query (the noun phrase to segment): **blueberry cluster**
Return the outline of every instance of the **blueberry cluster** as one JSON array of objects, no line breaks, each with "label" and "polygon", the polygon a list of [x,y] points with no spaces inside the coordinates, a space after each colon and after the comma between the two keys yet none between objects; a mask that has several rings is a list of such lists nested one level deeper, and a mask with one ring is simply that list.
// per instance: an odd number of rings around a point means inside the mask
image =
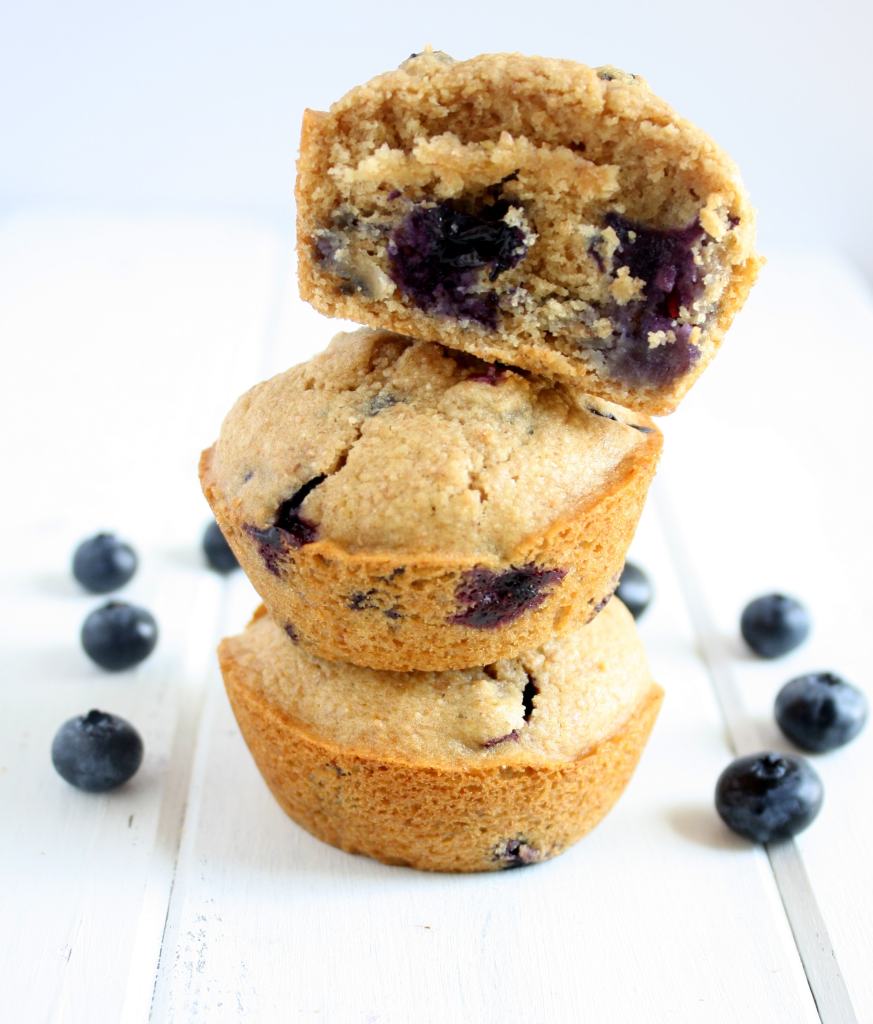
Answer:
[{"label": "blueberry cluster", "polygon": [[[725,768],[717,782],[715,793],[716,809],[728,828],[760,844],[789,839],[807,827],[816,817],[822,805],[824,793],[822,781],[812,765],[802,756],[770,751],[737,758]],[[798,747],[809,753],[825,753],[843,746],[858,735],[866,722],[868,706],[864,692],[832,672],[812,672],[793,678],[777,692],[774,709],[776,722],[784,735]],[[811,619],[805,606],[791,596],[775,593],[756,598],[745,607],[740,618],[740,633],[750,649],[761,658],[774,659],[789,653],[804,643],[811,630]]]},{"label": "blueberry cluster", "polygon": [[[715,793],[716,808],[723,821],[735,832],[756,842],[765,843],[793,837],[813,821],[822,806],[824,791],[820,776],[803,756],[768,751],[738,758],[725,768],[718,780]],[[868,700],[861,690],[833,672],[819,671],[796,676],[782,686],[775,698],[774,715],[780,730],[795,746],[808,753],[818,754],[833,751],[857,737],[868,720]],[[773,659],[786,655],[804,643],[811,630],[811,618],[805,606],[795,598],[777,592],[756,598],[745,607],[740,618],[740,632],[749,649],[760,658]],[[638,619],[653,600],[653,588],[647,573],[631,562],[626,563],[615,593]]]},{"label": "blueberry cluster", "polygon": [[[55,735],[51,751],[53,765],[61,776],[73,786],[88,792],[104,792],[122,785],[136,773],[143,759],[143,742],[137,730],[120,716],[92,709],[88,714],[66,720]],[[152,653],[158,641],[158,627],[154,616],[146,609],[124,601],[110,600],[89,613],[83,622],[80,639],[84,651],[95,664],[106,671],[120,672],[137,666]],[[111,533],[101,532],[81,542],[73,554],[72,571],[74,579],[89,593],[106,594],[121,588],[133,578],[138,566],[138,557],[132,546]],[[210,522],[202,536],[202,549],[208,566],[223,575],[239,566],[216,522]]]}]

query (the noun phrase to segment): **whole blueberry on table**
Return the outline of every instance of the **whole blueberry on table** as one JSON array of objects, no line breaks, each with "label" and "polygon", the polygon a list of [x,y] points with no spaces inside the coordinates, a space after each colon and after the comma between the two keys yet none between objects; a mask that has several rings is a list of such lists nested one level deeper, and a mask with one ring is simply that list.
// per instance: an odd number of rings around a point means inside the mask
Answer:
[{"label": "whole blueberry on table", "polygon": [[129,581],[135,573],[138,563],[137,555],[130,545],[120,540],[113,533],[99,533],[80,543],[73,554],[72,571],[75,578],[84,588],[94,593],[106,593],[119,588]]},{"label": "whole blueberry on table", "polygon": [[125,719],[97,710],[92,710],[86,715],[70,719],[61,726],[53,740],[51,754],[53,765],[60,775],[73,786],[89,792],[102,792],[116,788],[131,778],[140,767],[143,757],[143,743],[137,731]]},{"label": "whole blueberry on table", "polygon": [[867,699],[863,692],[833,673],[817,672],[794,678],[784,685],[778,694],[775,703],[775,717],[783,733],[797,745],[811,752],[822,753],[841,747],[856,737],[866,722],[868,710]]},{"label": "whole blueberry on table", "polygon": [[213,521],[209,524],[204,532],[202,540],[202,546],[208,565],[214,570],[222,574],[227,574],[240,567],[237,559],[224,536],[217,522]]},{"label": "whole blueberry on table", "polygon": [[93,661],[103,668],[112,671],[120,671],[136,665],[147,657],[155,647],[158,635],[158,627],[152,615],[144,609],[124,602],[110,601],[90,613],[84,621],[81,632],[81,641],[85,651]]},{"label": "whole blueberry on table", "polygon": [[756,842],[764,843],[790,838],[806,828],[818,814],[823,800],[823,786],[817,773],[803,758],[771,752],[737,758],[720,774],[715,791],[716,809],[727,826],[737,833]]},{"label": "whole blueberry on table", "polygon": [[775,593],[762,596],[750,602],[743,610],[740,623],[742,636],[750,648],[758,655],[765,658],[775,658],[790,652],[804,642],[810,632],[811,624],[808,611],[798,600],[782,594]]},{"label": "whole blueberry on table", "polygon": [[648,576],[642,569],[628,560],[624,567],[615,594],[629,610],[635,619],[639,618],[646,610],[651,602],[654,594],[653,586]]}]

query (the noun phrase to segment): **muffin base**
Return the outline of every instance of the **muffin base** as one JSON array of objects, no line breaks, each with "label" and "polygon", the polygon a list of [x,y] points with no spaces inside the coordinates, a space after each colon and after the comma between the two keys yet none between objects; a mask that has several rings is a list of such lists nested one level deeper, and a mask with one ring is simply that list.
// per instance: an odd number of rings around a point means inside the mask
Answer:
[{"label": "muffin base", "polygon": [[541,765],[494,765],[472,768],[433,766],[389,759],[329,742],[264,698],[248,671],[233,658],[231,648],[223,642],[218,651],[228,697],[242,733],[259,770],[279,804],[294,821],[317,838],[347,852],[365,855],[387,864],[441,872],[478,872],[530,865],[557,856],[598,824],[613,806],[633,774],[658,713],[664,692],[654,683],[621,729],[572,761]]}]

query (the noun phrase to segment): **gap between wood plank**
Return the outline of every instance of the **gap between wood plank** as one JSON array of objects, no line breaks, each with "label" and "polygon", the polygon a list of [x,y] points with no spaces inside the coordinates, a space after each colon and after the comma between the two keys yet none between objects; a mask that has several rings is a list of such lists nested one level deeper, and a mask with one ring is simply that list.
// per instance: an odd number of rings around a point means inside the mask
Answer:
[{"label": "gap between wood plank", "polygon": [[[857,1024],[857,1017],[819,906],[810,882],[797,844],[792,840],[765,845],[771,869],[819,1017],[823,1024]],[[730,743],[737,756],[754,753],[763,748],[752,717],[746,713],[732,669],[730,655],[710,613],[701,586],[681,537],[677,519],[662,481],[653,486],[653,498],[667,543],[676,567],[680,586],[723,719]]]},{"label": "gap between wood plank", "polygon": [[[197,764],[204,757],[203,736],[208,735],[209,715],[205,713],[211,688],[203,687],[199,696],[197,720],[193,732],[189,737],[189,748],[191,755],[186,764],[184,806],[179,822],[171,882],[168,889],[165,914],[152,985],[148,1013],[148,1021],[154,1020],[160,980],[164,973],[172,973],[173,965],[167,965],[165,958],[175,943],[168,943],[168,939],[177,937],[177,922],[174,916],[174,900],[185,831],[185,825],[189,817],[190,805],[190,790],[197,771]],[[227,593],[229,588],[225,587],[219,622],[226,622],[226,613],[229,603]]]},{"label": "gap between wood plank", "polygon": [[[184,797],[176,818],[175,845],[170,883],[167,889],[165,913],[155,965],[148,1006],[148,1020],[153,1020],[162,971],[166,971],[167,938],[175,935],[175,922],[173,918],[174,898],[185,830],[190,808],[189,796],[196,769],[196,763],[203,754],[202,742],[206,707],[210,688],[204,683],[186,709],[187,713],[180,722],[174,742],[174,755],[177,742],[187,742],[187,756],[180,757],[184,782]],[[287,253],[278,263],[261,342],[261,348],[256,370],[259,379],[270,370],[271,359],[279,330],[292,259]],[[229,625],[232,578],[224,582],[212,640],[224,635]],[[243,387],[251,387],[252,381],[240,382]]]},{"label": "gap between wood plank", "polygon": [[[169,879],[161,888],[166,893],[163,917],[151,984],[148,992],[138,993],[128,990],[121,1018],[122,1024],[143,1020],[143,1008],[148,1005],[150,1018],[157,977],[159,973],[178,868],[183,828],[187,816],[191,774],[199,729],[207,692],[207,684],[201,683],[197,690],[187,696],[180,711],[167,770],[175,776],[174,795],[170,804],[163,806],[156,836],[156,845],[163,843],[172,848],[172,863],[169,869]],[[227,599],[225,586],[222,594],[219,615],[223,612]],[[133,955],[139,955],[136,946]]]}]

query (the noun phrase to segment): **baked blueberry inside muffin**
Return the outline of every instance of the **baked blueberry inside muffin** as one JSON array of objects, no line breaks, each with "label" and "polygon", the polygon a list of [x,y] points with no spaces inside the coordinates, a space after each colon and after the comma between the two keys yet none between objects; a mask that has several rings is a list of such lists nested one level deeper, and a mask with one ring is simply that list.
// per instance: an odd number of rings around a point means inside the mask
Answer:
[{"label": "baked blueberry inside muffin", "polygon": [[705,134],[673,112],[640,77],[611,68],[592,69],[573,62],[495,53],[456,63],[444,54],[426,51],[348,93],[326,113],[306,112],[297,184],[300,291],[318,310],[426,340],[435,339],[484,358],[575,382],[591,393],[649,413],[670,412],[711,358],[755,278],[760,261],[754,254],[754,216],[734,163]]}]

